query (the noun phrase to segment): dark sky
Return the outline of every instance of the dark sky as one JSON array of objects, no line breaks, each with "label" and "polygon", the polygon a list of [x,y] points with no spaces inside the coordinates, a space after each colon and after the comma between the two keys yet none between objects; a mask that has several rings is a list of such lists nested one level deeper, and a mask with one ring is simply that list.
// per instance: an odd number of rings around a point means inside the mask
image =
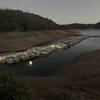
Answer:
[{"label": "dark sky", "polygon": [[11,8],[15,9],[19,9],[30,12],[41,15],[42,16],[47,17],[51,19],[60,24],[65,24],[74,23],[78,22],[76,23],[95,23],[99,21],[100,21],[100,0],[0,0],[0,7]]}]

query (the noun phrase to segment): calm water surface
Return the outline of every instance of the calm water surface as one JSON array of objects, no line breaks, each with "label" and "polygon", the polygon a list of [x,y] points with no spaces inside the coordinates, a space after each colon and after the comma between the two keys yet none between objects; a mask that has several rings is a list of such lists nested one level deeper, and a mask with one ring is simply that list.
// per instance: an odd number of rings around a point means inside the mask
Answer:
[{"label": "calm water surface", "polygon": [[[46,76],[51,75],[58,71],[62,67],[68,64],[72,63],[72,62],[75,58],[77,56],[82,53],[83,53],[95,50],[100,49],[100,38],[92,38],[85,40],[69,49],[67,49],[67,50],[52,54],[46,57],[44,57],[33,60],[32,61],[33,64],[31,65],[29,65],[29,61],[26,61],[11,65],[0,65],[0,71],[3,72],[12,72],[18,75],[23,76]],[[100,36],[100,30],[96,30],[90,29],[92,30],[81,30],[81,34],[96,35]]]}]

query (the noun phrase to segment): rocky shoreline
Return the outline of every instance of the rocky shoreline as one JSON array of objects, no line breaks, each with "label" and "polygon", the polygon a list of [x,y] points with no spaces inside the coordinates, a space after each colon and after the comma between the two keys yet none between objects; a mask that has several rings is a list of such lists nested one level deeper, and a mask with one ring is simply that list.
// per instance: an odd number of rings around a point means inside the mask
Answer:
[{"label": "rocky shoreline", "polygon": [[53,41],[48,45],[36,47],[33,47],[23,52],[16,52],[12,53],[8,54],[10,53],[3,55],[1,55],[0,58],[0,63],[6,63],[11,64],[21,61],[27,60],[33,58],[39,57],[46,56],[54,52],[59,52],[57,51],[67,49],[69,48],[81,42],[81,41],[86,39],[90,37],[82,35],[81,35],[79,36],[73,36],[58,40]]}]

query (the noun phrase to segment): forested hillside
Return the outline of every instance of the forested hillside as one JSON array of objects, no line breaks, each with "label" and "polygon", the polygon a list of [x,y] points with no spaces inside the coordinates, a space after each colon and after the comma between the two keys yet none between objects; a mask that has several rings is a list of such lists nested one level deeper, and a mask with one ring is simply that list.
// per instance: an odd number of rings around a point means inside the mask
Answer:
[{"label": "forested hillside", "polygon": [[16,31],[27,31],[40,30],[53,29],[57,27],[58,25],[54,22],[51,20],[50,19],[41,17],[41,16],[26,12],[24,12],[20,10],[4,9],[0,9],[0,32]]},{"label": "forested hillside", "polygon": [[87,24],[75,23],[70,24],[66,25],[62,25],[61,27],[67,29],[91,29],[89,28],[96,29],[100,29],[100,22],[99,22],[95,24]]}]

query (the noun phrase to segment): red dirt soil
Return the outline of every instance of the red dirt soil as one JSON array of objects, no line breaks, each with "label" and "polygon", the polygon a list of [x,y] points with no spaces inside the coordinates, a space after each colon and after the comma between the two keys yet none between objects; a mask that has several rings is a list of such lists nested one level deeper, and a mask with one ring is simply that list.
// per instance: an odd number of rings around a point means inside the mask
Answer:
[{"label": "red dirt soil", "polygon": [[80,31],[79,33],[79,30],[51,30],[47,31],[41,31],[25,32],[10,32],[0,33],[0,52],[5,52],[12,51],[12,52],[16,51],[25,50],[31,48],[33,46],[35,46],[44,42],[50,41],[52,40],[59,39],[69,36],[75,36],[79,35]]}]

